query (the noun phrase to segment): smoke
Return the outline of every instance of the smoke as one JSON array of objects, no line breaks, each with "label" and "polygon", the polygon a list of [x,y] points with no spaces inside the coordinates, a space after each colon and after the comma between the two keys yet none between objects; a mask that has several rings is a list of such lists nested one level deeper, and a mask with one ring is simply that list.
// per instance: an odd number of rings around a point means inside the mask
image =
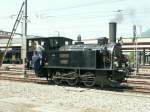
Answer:
[{"label": "smoke", "polygon": [[134,9],[128,9],[128,15],[131,17],[135,17],[136,15],[136,10]]},{"label": "smoke", "polygon": [[128,15],[131,20],[132,24],[138,24],[139,22],[137,18],[137,14],[135,13],[137,13],[135,9],[128,9]]},{"label": "smoke", "polygon": [[137,17],[137,13],[135,9],[129,8],[125,10],[121,10],[113,11],[116,13],[115,17],[110,21],[112,22],[116,22],[120,24],[124,21],[126,16],[128,16],[130,19],[133,25],[134,24],[139,24],[139,21]]},{"label": "smoke", "polygon": [[124,19],[124,16],[121,10],[120,11],[118,10],[116,15],[115,16],[111,21],[112,22],[116,22],[120,24],[121,24]]}]

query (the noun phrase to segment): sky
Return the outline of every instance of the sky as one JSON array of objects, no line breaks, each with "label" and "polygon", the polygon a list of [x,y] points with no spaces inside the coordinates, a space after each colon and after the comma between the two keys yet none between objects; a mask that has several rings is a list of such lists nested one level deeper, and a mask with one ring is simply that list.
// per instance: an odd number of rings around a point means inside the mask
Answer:
[{"label": "sky", "polygon": [[[49,36],[55,36],[59,35],[74,39],[80,34],[83,39],[97,38],[102,37],[108,37],[108,27],[109,22],[113,21],[118,23],[117,26],[117,37],[132,37],[133,33],[133,24],[137,24],[137,34],[140,34],[140,31],[144,32],[150,28],[150,0],[28,0],[28,35]],[[0,30],[11,31],[17,15],[22,4],[23,0],[0,0]],[[21,31],[21,24],[17,30],[19,34]]]}]

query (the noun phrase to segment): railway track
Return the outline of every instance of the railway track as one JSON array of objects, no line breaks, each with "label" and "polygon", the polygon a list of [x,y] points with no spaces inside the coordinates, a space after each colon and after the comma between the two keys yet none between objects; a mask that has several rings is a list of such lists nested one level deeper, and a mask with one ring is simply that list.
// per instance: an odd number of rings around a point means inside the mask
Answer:
[{"label": "railway track", "polygon": [[130,78],[127,79],[127,82],[128,86],[133,87],[133,90],[132,90],[128,90],[132,92],[133,91],[133,92],[146,93],[150,94],[150,81],[149,77],[148,79],[146,75],[146,77],[141,75],[141,76],[138,77],[138,76]]},{"label": "railway track", "polygon": [[41,79],[37,78],[28,78],[22,77],[18,77],[14,76],[16,77],[12,76],[14,77],[10,76],[6,76],[6,74],[2,75],[0,75],[0,80],[6,80],[15,81],[24,82],[35,83],[44,84],[48,84],[48,81],[46,80]]},{"label": "railway track", "polygon": [[[142,78],[142,80],[139,78],[137,78],[138,76],[134,77],[132,77],[128,79],[127,78],[127,83],[123,84],[123,87],[119,88],[110,88],[112,89],[105,87],[107,88],[103,88],[107,90],[118,91],[122,91],[133,92],[140,93],[149,94],[150,96],[150,80],[147,79],[146,81],[146,78]],[[0,80],[4,80],[17,81],[22,82],[33,83],[44,84],[48,84],[48,80],[47,82],[46,78],[37,78],[34,74],[33,72],[29,71],[26,72],[28,73],[27,76],[29,77],[24,77],[23,72],[19,71],[15,70],[17,71],[12,70],[8,71],[5,71],[1,70],[0,73]],[[143,77],[144,77],[144,75],[142,76],[141,74],[139,75]],[[149,77],[150,75],[148,76],[149,75],[145,75]]]},{"label": "railway track", "polygon": [[24,75],[24,71],[22,70],[19,69],[21,68],[15,68],[17,69],[12,68],[14,69],[4,70],[0,70],[0,80],[8,80],[15,81],[26,82],[37,83],[44,84],[48,84],[48,81],[44,78],[40,78],[36,77],[36,75],[32,72],[34,71],[28,70],[26,70],[26,73],[28,74]]},{"label": "railway track", "polygon": [[128,90],[128,92],[131,92],[142,93],[150,95],[150,90],[145,88],[139,87],[135,87],[131,90]]}]

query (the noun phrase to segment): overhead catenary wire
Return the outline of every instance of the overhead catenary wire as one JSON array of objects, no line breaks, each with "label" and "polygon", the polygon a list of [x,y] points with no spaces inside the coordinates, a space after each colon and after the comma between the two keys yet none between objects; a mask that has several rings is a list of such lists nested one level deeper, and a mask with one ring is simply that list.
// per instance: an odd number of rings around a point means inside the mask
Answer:
[{"label": "overhead catenary wire", "polygon": [[[30,19],[34,19],[36,18],[41,20],[44,19],[42,20],[49,19],[54,19],[59,18],[57,19],[70,18],[75,18],[75,17],[83,19],[81,18],[82,16],[83,18],[83,13],[79,13],[79,12],[77,13],[73,14],[75,13],[63,14],[64,13],[59,14],[55,14],[51,15],[52,14],[47,14],[41,13],[38,17],[37,15],[39,14],[33,13],[29,15]],[[87,19],[90,18],[97,18],[101,17],[102,18],[112,16],[116,15],[114,14],[116,13],[109,11],[97,11],[89,12],[88,10],[87,14],[84,13],[84,15],[86,15],[85,17],[87,17]],[[136,15],[140,15],[139,14],[141,15],[148,14],[149,11],[150,13],[150,9],[146,9],[146,12],[143,8],[142,10],[138,10],[136,11]],[[18,15],[16,14],[11,14],[13,15],[4,16],[0,16],[0,19],[12,19],[16,16]],[[127,9],[123,9],[124,13],[123,11],[122,15],[130,15],[130,14]]]},{"label": "overhead catenary wire", "polygon": [[[34,13],[35,14],[39,13],[43,14],[47,12],[55,11],[59,11],[62,10],[60,11],[64,10],[75,9],[82,7],[80,8],[85,7],[96,5],[100,5],[104,3],[110,3],[123,2],[119,0],[112,0],[110,1],[99,1],[93,2],[82,4],[75,5],[66,7],[51,9],[42,10],[34,11],[30,11],[30,13]],[[16,14],[11,14],[13,15],[10,15],[6,16],[8,15],[4,16],[0,16],[0,18],[4,18],[2,17],[6,18],[10,18],[11,19],[15,17],[16,16],[18,15]]]},{"label": "overhead catenary wire", "polygon": [[52,9],[40,10],[36,11],[32,11],[32,13],[40,13],[40,12],[42,13],[45,12],[43,13],[47,12],[58,11],[62,10],[60,11],[65,10],[76,9],[80,8],[93,6],[96,5],[109,4],[120,2],[122,2],[126,0],[119,1],[121,0],[113,0],[103,1],[99,1],[99,0],[95,2],[91,2],[83,4],[74,5],[66,7]]},{"label": "overhead catenary wire", "polygon": [[[63,10],[68,10],[81,8],[88,7],[96,5],[108,4],[119,3],[126,1],[127,0],[120,0],[122,1],[118,0],[113,0],[105,1],[101,1],[97,0],[99,1],[85,3],[81,4],[74,5],[60,8],[49,9],[36,11],[32,11],[29,13],[33,13],[29,16],[38,15],[38,12],[40,14],[41,18],[39,19],[44,19],[54,17],[54,18],[57,17],[55,18],[59,17],[57,18],[61,17],[61,18],[69,16],[69,15],[57,15],[59,16],[55,15],[53,16],[52,14],[52,16],[48,14],[45,15],[45,13],[52,12],[52,11],[59,12]],[[13,14],[9,16],[8,15],[8,19],[9,17],[10,19],[16,16],[13,16],[18,14]],[[101,11],[96,13],[104,13],[102,14],[109,13],[107,11],[105,12],[106,11],[102,12]],[[145,10],[150,10],[146,8],[147,9],[142,9]],[[7,16],[5,17],[6,19],[7,17]],[[141,13],[143,14],[142,11]],[[71,17],[71,12],[70,14]],[[76,15],[79,16],[81,15]],[[43,18],[41,17],[44,16]],[[1,16],[0,18],[2,18]],[[38,19],[38,16],[37,17]]]}]

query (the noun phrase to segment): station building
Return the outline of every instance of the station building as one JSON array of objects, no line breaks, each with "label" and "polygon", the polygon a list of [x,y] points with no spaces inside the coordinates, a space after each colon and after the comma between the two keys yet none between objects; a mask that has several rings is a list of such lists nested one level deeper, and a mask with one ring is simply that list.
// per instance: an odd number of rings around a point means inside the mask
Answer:
[{"label": "station building", "polygon": [[[18,64],[22,63],[22,49],[23,49],[22,47],[23,43],[22,38],[23,38],[22,34],[18,33],[15,33],[13,37],[9,47],[8,47],[6,55],[4,59],[3,63],[9,64],[13,63]],[[2,31],[1,29],[0,34],[0,52],[3,53],[4,53],[5,49],[6,49],[7,43],[10,37],[11,33],[12,32]],[[33,38],[37,36],[35,36],[29,35],[31,36],[26,37],[29,38]]]}]

